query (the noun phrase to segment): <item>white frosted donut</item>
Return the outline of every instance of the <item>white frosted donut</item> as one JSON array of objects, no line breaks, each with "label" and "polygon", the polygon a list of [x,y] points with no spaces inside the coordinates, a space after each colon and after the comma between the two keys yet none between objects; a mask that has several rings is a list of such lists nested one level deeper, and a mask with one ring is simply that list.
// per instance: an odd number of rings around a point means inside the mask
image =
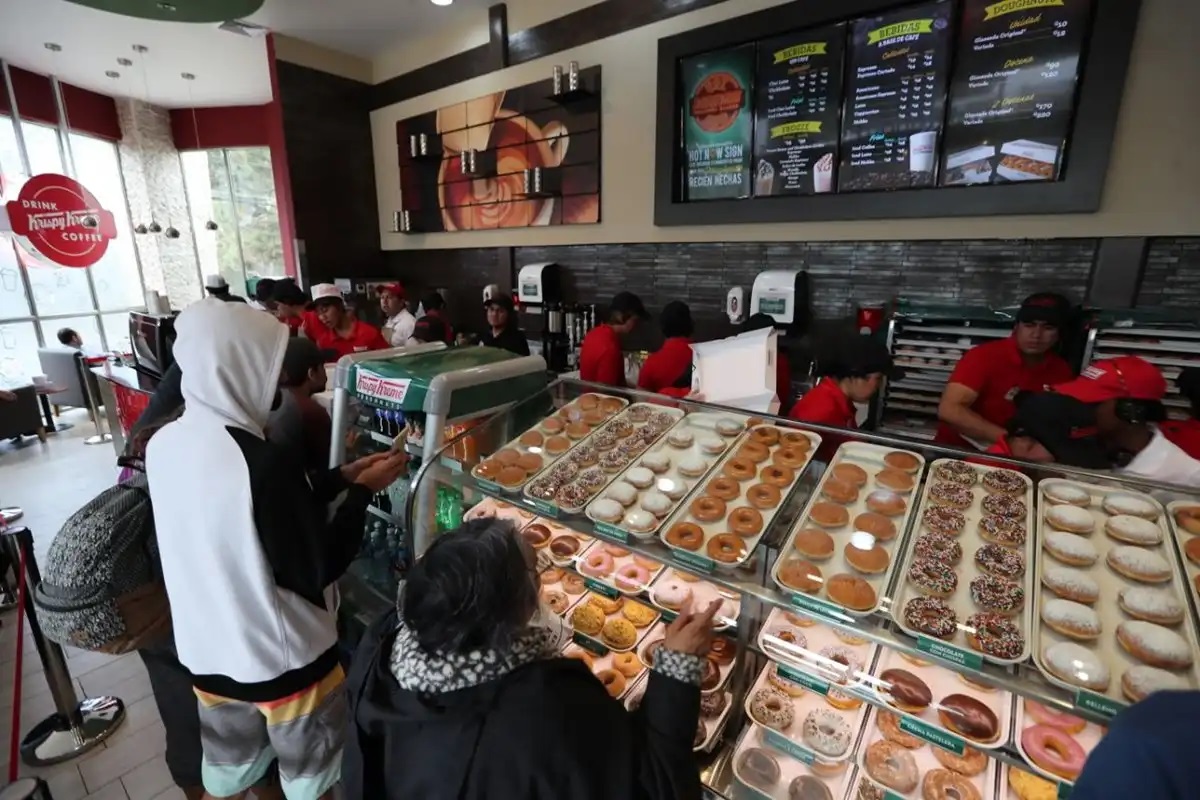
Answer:
[{"label": "white frosted donut", "polygon": [[1194,662],[1190,647],[1186,639],[1168,628],[1138,620],[1121,622],[1117,630],[1117,639],[1121,646],[1145,664],[1166,669],[1180,670],[1188,668]]},{"label": "white frosted donut", "polygon": [[603,498],[595,501],[591,504],[590,509],[593,516],[602,521],[607,522],[615,522],[620,519],[624,511],[621,503],[613,499]]},{"label": "white frosted donut", "polygon": [[616,501],[625,507],[632,505],[637,499],[637,490],[631,485],[622,481],[618,481],[609,486],[605,493],[605,497]]},{"label": "white frosted donut", "polygon": [[1160,583],[1170,581],[1172,576],[1170,564],[1161,556],[1153,551],[1129,545],[1123,545],[1110,549],[1106,556],[1106,561],[1113,570],[1131,579],[1151,583]]},{"label": "white frosted donut", "polygon": [[1168,671],[1154,667],[1143,665],[1138,665],[1130,668],[1123,674],[1121,681],[1122,689],[1127,698],[1136,703],[1140,701],[1153,692],[1163,690],[1184,690],[1189,688],[1186,680]]},{"label": "white frosted donut", "polygon": [[1053,593],[1061,597],[1083,603],[1094,603],[1099,599],[1100,588],[1098,582],[1086,572],[1082,570],[1056,566],[1046,565],[1042,567],[1041,580],[1042,584]]},{"label": "white frosted donut", "polygon": [[1048,553],[1064,563],[1081,566],[1088,566],[1094,564],[1099,558],[1098,552],[1093,544],[1087,539],[1076,534],[1050,531],[1044,535],[1043,545]]},{"label": "white frosted donut", "polygon": [[721,438],[706,434],[696,438],[696,442],[702,451],[711,454],[718,454],[724,451],[726,447],[726,442]]},{"label": "white frosted donut", "polygon": [[641,508],[657,516],[663,516],[670,510],[673,504],[670,498],[661,492],[657,491],[649,491],[642,496],[640,504]]},{"label": "white frosted donut", "polygon": [[1066,504],[1083,507],[1091,505],[1091,497],[1087,491],[1079,487],[1068,484],[1042,484],[1042,491],[1047,500],[1054,504]]},{"label": "white frosted donut", "polygon": [[1099,637],[1102,631],[1102,625],[1099,615],[1090,607],[1073,601],[1055,598],[1043,601],[1041,612],[1041,618],[1048,626],[1062,634],[1075,639],[1087,640]]},{"label": "white frosted donut", "polygon": [[1157,520],[1160,515],[1156,504],[1150,499],[1135,495],[1117,493],[1105,497],[1102,503],[1103,510],[1110,515],[1130,515],[1140,517],[1152,521]]},{"label": "white frosted donut", "polygon": [[704,473],[708,467],[708,462],[698,455],[692,454],[688,454],[680,458],[677,464],[678,471],[685,476],[696,477]]},{"label": "white frosted donut", "polygon": [[1071,684],[1098,691],[1105,691],[1109,685],[1111,680],[1109,669],[1091,649],[1072,642],[1060,642],[1047,647],[1043,652],[1043,660],[1047,669],[1059,679]]},{"label": "white frosted donut", "polygon": [[657,523],[657,518],[652,514],[646,511],[635,509],[626,514],[623,521],[623,526],[631,531],[640,532],[650,531]]},{"label": "white frosted donut", "polygon": [[725,417],[717,420],[715,424],[715,429],[720,435],[728,437],[736,436],[744,430],[744,424],[734,419]]},{"label": "white frosted donut", "polygon": [[660,452],[647,453],[642,457],[640,462],[643,467],[650,469],[654,473],[661,474],[665,472],[669,469],[671,462],[670,458],[664,453]]},{"label": "white frosted donut", "polygon": [[1121,514],[1110,517],[1105,524],[1105,531],[1114,539],[1131,544],[1150,546],[1159,544],[1163,538],[1162,530],[1157,524],[1141,517]]},{"label": "white frosted donut", "polygon": [[690,487],[687,483],[679,479],[667,478],[660,478],[656,483],[656,489],[672,500],[677,501],[683,498],[687,493]]},{"label": "white frosted donut", "polygon": [[812,711],[806,717],[802,726],[802,739],[814,752],[831,757],[841,757],[850,746],[851,736],[849,725],[842,716],[831,710],[818,708]]},{"label": "white frosted donut", "polygon": [[644,489],[650,487],[655,479],[654,473],[649,469],[642,467],[635,467],[628,470],[624,477],[625,481],[640,489]]},{"label": "white frosted donut", "polygon": [[1131,586],[1120,589],[1119,604],[1121,609],[1135,618],[1159,624],[1177,624],[1184,618],[1185,608],[1175,592],[1171,590],[1144,586]]},{"label": "white frosted donut", "polygon": [[668,434],[667,439],[668,443],[673,447],[680,449],[685,449],[691,446],[694,440],[694,436],[690,430],[685,427],[681,427],[673,430]]},{"label": "white frosted donut", "polygon": [[1085,509],[1070,505],[1057,505],[1047,510],[1046,519],[1050,526],[1057,530],[1080,534],[1087,534],[1093,532],[1095,525],[1095,521],[1091,513]]}]

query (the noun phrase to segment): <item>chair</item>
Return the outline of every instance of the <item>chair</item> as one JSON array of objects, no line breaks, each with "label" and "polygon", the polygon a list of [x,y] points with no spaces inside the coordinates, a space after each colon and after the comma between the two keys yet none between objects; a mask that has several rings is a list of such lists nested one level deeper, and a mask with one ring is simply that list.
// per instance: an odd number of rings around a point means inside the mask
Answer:
[{"label": "chair", "polygon": [[46,441],[46,435],[38,404],[38,400],[34,387],[31,385],[12,390],[17,396],[14,401],[0,400],[0,439],[5,439],[28,435],[37,435],[42,442]]},{"label": "chair", "polygon": [[69,406],[90,409],[87,390],[84,383],[85,379],[90,381],[93,394],[99,404],[100,395],[95,377],[87,368],[81,351],[63,346],[41,348],[37,351],[42,371],[51,383],[66,390],[53,396],[53,403],[57,406]]}]

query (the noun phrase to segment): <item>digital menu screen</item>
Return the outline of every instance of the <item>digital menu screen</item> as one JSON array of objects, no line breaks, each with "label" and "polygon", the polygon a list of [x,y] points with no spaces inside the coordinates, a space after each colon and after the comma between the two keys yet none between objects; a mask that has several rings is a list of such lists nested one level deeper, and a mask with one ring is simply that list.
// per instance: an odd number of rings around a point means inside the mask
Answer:
[{"label": "digital menu screen", "polygon": [[756,45],[750,44],[685,59],[681,63],[683,98],[683,143],[685,152],[684,183],[686,200],[735,199],[749,197],[753,136],[753,114],[751,109]]},{"label": "digital menu screen", "polygon": [[756,80],[753,194],[759,196],[818,194],[833,191],[839,141],[846,25],[840,24],[759,42]]},{"label": "digital menu screen", "polygon": [[950,0],[939,0],[852,22],[846,96],[843,114],[841,157],[839,191],[890,190],[934,185],[953,40],[951,21],[953,10]]},{"label": "digital menu screen", "polygon": [[956,76],[951,86],[941,179],[942,185],[961,185],[1056,180],[1061,174],[1063,155],[1073,116],[1080,63],[1093,0],[966,0]]}]

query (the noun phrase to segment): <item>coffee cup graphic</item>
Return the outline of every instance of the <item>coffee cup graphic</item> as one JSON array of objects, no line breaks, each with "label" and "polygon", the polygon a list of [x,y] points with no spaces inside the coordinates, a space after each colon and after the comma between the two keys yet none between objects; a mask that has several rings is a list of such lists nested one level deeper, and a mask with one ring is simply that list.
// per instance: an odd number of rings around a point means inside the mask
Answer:
[{"label": "coffee cup graphic", "polygon": [[938,133],[934,131],[925,131],[909,136],[909,156],[911,172],[932,172],[934,168],[935,155]]}]

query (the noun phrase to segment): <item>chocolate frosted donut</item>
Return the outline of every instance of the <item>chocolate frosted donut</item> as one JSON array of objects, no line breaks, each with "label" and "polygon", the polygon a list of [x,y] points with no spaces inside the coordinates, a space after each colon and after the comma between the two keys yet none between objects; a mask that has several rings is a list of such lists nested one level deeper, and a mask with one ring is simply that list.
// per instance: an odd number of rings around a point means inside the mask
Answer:
[{"label": "chocolate frosted donut", "polygon": [[909,628],[937,638],[948,639],[953,637],[957,629],[957,617],[953,609],[941,599],[930,597],[919,597],[911,600],[904,606],[903,619]]},{"label": "chocolate frosted donut", "polygon": [[1006,495],[992,494],[982,500],[982,508],[986,514],[1014,520],[1024,520],[1027,515],[1027,506],[1023,501]]},{"label": "chocolate frosted donut", "polygon": [[975,552],[975,563],[984,571],[998,577],[1013,579],[1021,577],[1025,571],[1025,560],[1022,554],[1014,550],[995,544],[985,544]]},{"label": "chocolate frosted donut", "polygon": [[1023,495],[1026,489],[1026,484],[1023,478],[1019,473],[1005,469],[996,469],[986,474],[982,482],[984,489],[990,493],[1014,496]]},{"label": "chocolate frosted donut", "polygon": [[962,510],[970,507],[974,500],[974,495],[970,489],[960,484],[944,482],[934,483],[930,489],[928,495],[931,502],[952,508]]},{"label": "chocolate frosted donut", "polygon": [[760,748],[749,748],[740,755],[737,764],[737,770],[740,776],[752,785],[767,790],[769,794],[774,786],[780,779],[780,768],[778,762],[771,754]]},{"label": "chocolate frosted donut", "polygon": [[966,524],[965,514],[956,509],[938,505],[930,505],[924,511],[922,517],[922,524],[931,532],[947,535],[956,535],[962,532]]},{"label": "chocolate frosted donut", "polygon": [[939,703],[938,716],[944,727],[969,739],[986,744],[994,741],[999,736],[999,722],[994,712],[979,700],[963,694],[952,694],[941,699]]},{"label": "chocolate frosted donut", "polygon": [[977,473],[974,467],[964,461],[948,460],[937,464],[934,469],[934,476],[936,480],[971,487],[977,482]]},{"label": "chocolate frosted donut", "polygon": [[810,775],[800,775],[792,780],[788,788],[788,800],[832,800],[832,795],[828,787],[819,779]]},{"label": "chocolate frosted donut", "polygon": [[1018,626],[1007,617],[994,613],[977,613],[967,618],[966,625],[970,644],[979,651],[997,658],[1009,660],[1019,658],[1024,650],[1025,640]]},{"label": "chocolate frosted donut", "polygon": [[928,685],[915,675],[903,669],[890,669],[882,671],[879,677],[885,692],[895,706],[910,713],[918,714],[930,705],[932,701],[932,694]]},{"label": "chocolate frosted donut", "polygon": [[971,596],[976,605],[983,609],[1004,614],[1012,614],[1023,608],[1025,600],[1024,589],[1020,584],[993,575],[983,574],[973,579],[970,584]]},{"label": "chocolate frosted donut", "polygon": [[978,528],[980,536],[988,541],[1008,547],[1018,548],[1023,547],[1027,539],[1027,533],[1024,523],[1020,521],[993,516],[986,516],[981,521]]},{"label": "chocolate frosted donut", "polygon": [[955,565],[959,563],[963,555],[961,545],[954,539],[948,536],[936,533],[926,533],[919,537],[914,544],[913,551],[918,558],[934,559],[950,565]]}]

